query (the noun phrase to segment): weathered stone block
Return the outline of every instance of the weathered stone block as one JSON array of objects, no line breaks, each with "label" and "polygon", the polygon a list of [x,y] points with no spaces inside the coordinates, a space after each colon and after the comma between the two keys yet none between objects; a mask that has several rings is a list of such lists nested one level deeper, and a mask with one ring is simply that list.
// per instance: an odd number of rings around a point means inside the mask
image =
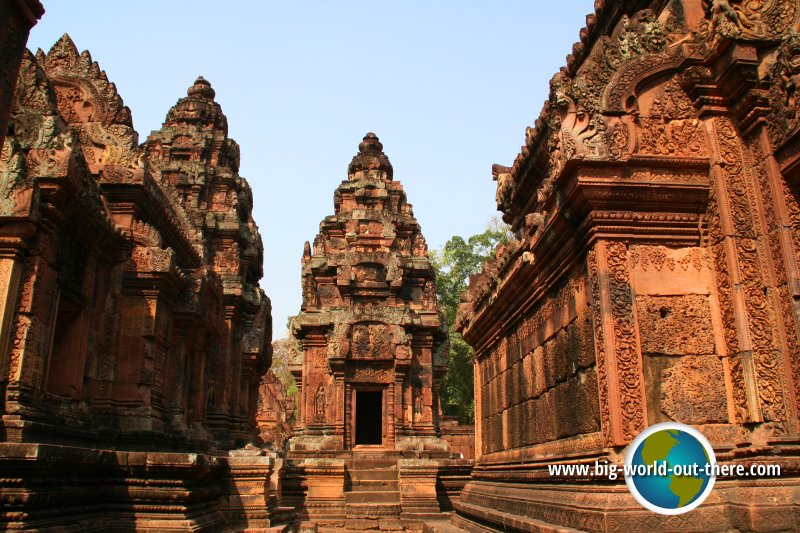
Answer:
[{"label": "weathered stone block", "polygon": [[533,351],[534,375],[534,397],[537,397],[544,393],[547,388],[545,362],[545,350],[543,346],[539,346]]},{"label": "weathered stone block", "polygon": [[533,352],[529,352],[522,361],[522,369],[524,385],[523,398],[527,400],[533,397],[535,393],[535,374],[534,357]]},{"label": "weathered stone block", "polygon": [[727,421],[727,410],[724,386],[724,373],[721,360],[715,356],[684,356],[671,367],[663,371],[660,403],[661,409],[670,419],[690,424],[703,424]]},{"label": "weathered stone block", "polygon": [[637,296],[636,305],[643,353],[671,355],[690,355],[711,354],[715,353],[710,304],[706,295],[688,295],[684,296]]}]

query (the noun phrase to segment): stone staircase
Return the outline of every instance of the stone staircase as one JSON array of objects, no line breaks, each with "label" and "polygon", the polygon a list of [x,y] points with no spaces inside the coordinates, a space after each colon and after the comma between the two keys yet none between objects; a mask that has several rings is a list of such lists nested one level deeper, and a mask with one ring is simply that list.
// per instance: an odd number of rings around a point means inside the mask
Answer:
[{"label": "stone staircase", "polygon": [[400,520],[401,506],[399,484],[399,472],[397,461],[382,459],[353,459],[346,462],[345,500],[346,504],[346,523],[348,531],[368,531],[399,532],[404,530]]}]

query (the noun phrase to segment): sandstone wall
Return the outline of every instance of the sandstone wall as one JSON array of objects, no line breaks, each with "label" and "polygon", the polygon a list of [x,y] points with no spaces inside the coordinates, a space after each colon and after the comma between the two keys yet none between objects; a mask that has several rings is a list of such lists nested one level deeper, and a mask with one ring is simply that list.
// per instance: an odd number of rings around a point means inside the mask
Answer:
[{"label": "sandstone wall", "polygon": [[800,53],[800,9],[796,2],[703,2],[699,0],[597,2],[564,67],[552,78],[549,98],[512,167],[494,165],[498,207],[517,239],[500,249],[481,274],[474,276],[458,310],[457,325],[475,351],[477,465],[457,507],[457,523],[534,531],[549,527],[570,527],[594,531],[663,529],[750,530],[796,529],[795,483],[765,479],[726,479],[702,507],[685,515],[658,517],[638,506],[622,485],[601,480],[552,478],[545,467],[555,462],[621,462],[627,445],[648,425],[672,420],[695,425],[711,440],[719,461],[781,463],[784,475],[794,476],[797,463],[791,444],[799,435],[800,353],[798,192],[800,113],[795,91]]},{"label": "sandstone wall", "polygon": [[511,450],[599,430],[598,399],[590,314],[587,302],[585,275],[578,274],[555,289],[552,294],[522,316],[507,336],[495,344],[478,362],[475,369],[480,397],[480,442],[482,454]]}]

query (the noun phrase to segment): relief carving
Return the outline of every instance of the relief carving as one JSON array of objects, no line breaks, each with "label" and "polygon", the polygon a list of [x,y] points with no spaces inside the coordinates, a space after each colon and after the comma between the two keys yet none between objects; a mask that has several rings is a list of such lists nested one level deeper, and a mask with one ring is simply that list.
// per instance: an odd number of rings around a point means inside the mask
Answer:
[{"label": "relief carving", "polygon": [[314,397],[314,418],[315,422],[319,423],[324,422],[325,418],[326,402],[326,395],[325,388],[323,384],[319,384],[317,388],[316,393]]},{"label": "relief carving", "polygon": [[382,359],[394,357],[394,354],[390,342],[388,328],[382,324],[357,324],[352,327],[352,357],[355,359]]},{"label": "relief carving", "polygon": [[778,50],[776,61],[771,70],[770,101],[771,105],[769,125],[770,137],[774,145],[778,146],[800,126],[800,116],[798,116],[798,109],[800,102],[798,93],[800,81],[800,34],[792,31],[784,37]]},{"label": "relief carving", "polygon": [[611,312],[613,319],[613,331],[615,335],[615,343],[617,371],[620,377],[620,394],[624,421],[622,427],[626,441],[632,440],[644,427],[644,408],[642,401],[641,372],[641,351],[637,337],[636,328],[633,317],[633,303],[629,281],[627,250],[624,244],[617,242],[611,242],[606,247],[609,275],[609,289],[611,301]]},{"label": "relief carving", "polygon": [[703,0],[710,21],[711,31],[724,37],[751,39],[767,39],[779,36],[786,32],[796,16],[798,7],[795,2],[780,0]]}]

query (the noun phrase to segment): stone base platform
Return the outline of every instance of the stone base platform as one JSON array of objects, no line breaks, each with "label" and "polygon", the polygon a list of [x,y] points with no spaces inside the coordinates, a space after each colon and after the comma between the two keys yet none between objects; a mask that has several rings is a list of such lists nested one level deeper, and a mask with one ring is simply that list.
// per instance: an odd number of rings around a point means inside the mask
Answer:
[{"label": "stone base platform", "polygon": [[718,480],[713,491],[701,506],[685,514],[669,516],[659,515],[642,508],[629,493],[624,483],[600,485],[507,483],[490,481],[473,481],[468,484],[455,506],[457,512],[452,519],[453,524],[471,532],[531,532],[542,533],[580,531],[604,532],[621,531],[628,533],[660,531],[668,532],[689,531],[720,532],[724,531],[775,532],[800,531],[800,482],[797,478],[748,480]]},{"label": "stone base platform", "polygon": [[44,444],[15,443],[0,443],[0,531],[37,531],[44,533],[131,531],[152,532],[185,531],[206,532],[223,531],[281,531],[269,515],[276,507],[269,483],[275,460],[258,450],[241,450],[219,455],[179,452],[118,451]]}]

